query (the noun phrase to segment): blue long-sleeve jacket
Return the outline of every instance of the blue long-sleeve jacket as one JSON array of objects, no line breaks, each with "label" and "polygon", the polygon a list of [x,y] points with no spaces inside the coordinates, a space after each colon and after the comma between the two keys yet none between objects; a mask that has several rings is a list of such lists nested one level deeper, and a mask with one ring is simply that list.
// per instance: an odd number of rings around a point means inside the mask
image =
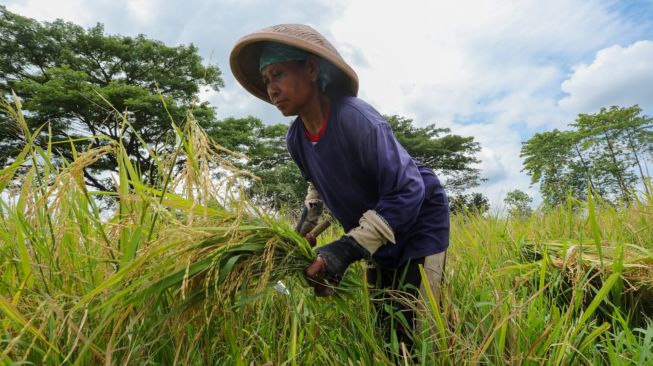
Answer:
[{"label": "blue long-sleeve jacket", "polygon": [[370,105],[355,97],[332,98],[330,115],[324,134],[315,146],[306,137],[300,116],[295,120],[288,131],[287,140],[288,150],[305,178],[314,184],[326,206],[347,231],[357,226],[362,214],[368,210],[374,210],[385,219],[395,233],[396,244],[386,244],[377,250],[372,259],[384,268],[397,268],[410,259],[437,253],[447,249],[449,242],[449,217],[448,204],[445,192],[434,172],[413,159],[397,141],[385,119]]}]

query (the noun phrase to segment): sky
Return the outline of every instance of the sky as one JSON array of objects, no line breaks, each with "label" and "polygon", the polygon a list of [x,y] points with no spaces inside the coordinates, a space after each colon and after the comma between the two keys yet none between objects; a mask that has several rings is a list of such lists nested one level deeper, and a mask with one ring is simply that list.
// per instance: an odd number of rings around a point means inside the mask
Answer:
[{"label": "sky", "polygon": [[216,106],[218,118],[255,116],[267,123],[290,123],[275,108],[248,94],[234,79],[229,68],[228,58],[232,47],[240,37],[267,26],[283,23],[300,23],[310,25],[326,36],[358,74],[360,81],[359,96],[385,115],[396,114],[413,120],[416,126],[436,125],[450,128],[454,134],[474,137],[482,146],[479,167],[486,182],[472,191],[484,193],[495,208],[501,206],[507,192],[520,189],[535,198],[534,206],[541,202],[538,188],[522,170],[521,143],[538,132],[568,128],[579,113],[597,113],[600,107],[640,105],[646,115],[653,115],[653,1],[532,0],[512,1],[489,0],[425,1],[286,0],[266,1],[236,0],[0,0],[11,11],[43,22],[60,18],[87,27],[103,22],[107,33],[128,36],[143,34],[172,46],[193,43],[206,62],[216,65],[222,70],[225,87],[218,92],[202,91],[201,97]]}]

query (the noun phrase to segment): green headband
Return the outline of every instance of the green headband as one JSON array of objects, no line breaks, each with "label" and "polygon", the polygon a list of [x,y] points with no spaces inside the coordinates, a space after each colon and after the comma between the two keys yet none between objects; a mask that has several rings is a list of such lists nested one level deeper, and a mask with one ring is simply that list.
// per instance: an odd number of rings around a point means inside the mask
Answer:
[{"label": "green headband", "polygon": [[307,52],[298,48],[284,44],[275,42],[266,42],[263,46],[259,64],[259,72],[265,67],[271,64],[289,61],[298,61],[305,60],[311,55]]},{"label": "green headband", "polygon": [[[295,47],[280,43],[274,42],[267,42],[263,45],[259,63],[259,71],[271,64],[289,61],[302,61],[307,59],[311,54],[311,53]],[[319,63],[320,69],[318,77],[319,85],[322,92],[325,92],[327,86],[331,81],[331,75],[337,72],[335,66],[330,62],[321,57]]]}]

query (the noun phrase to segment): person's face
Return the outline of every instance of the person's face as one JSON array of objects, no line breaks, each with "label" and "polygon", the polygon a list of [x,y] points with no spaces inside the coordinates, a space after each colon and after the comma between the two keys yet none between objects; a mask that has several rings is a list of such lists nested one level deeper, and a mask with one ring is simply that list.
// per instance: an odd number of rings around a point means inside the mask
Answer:
[{"label": "person's face", "polygon": [[300,115],[305,108],[318,91],[315,83],[316,77],[315,68],[313,68],[310,61],[305,62],[301,61],[289,61],[267,65],[261,72],[264,84],[266,85],[268,95],[273,104],[281,111],[284,116]]}]

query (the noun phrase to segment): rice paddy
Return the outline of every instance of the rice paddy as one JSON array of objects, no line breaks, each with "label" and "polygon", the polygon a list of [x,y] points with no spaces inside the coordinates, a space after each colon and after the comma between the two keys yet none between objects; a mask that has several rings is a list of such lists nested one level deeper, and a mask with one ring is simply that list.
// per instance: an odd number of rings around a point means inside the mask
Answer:
[{"label": "rice paddy", "polygon": [[[281,213],[270,213],[251,204],[240,191],[248,174],[232,167],[227,156],[232,153],[210,142],[191,116],[176,128],[177,140],[174,152],[157,157],[156,183],[147,184],[118,141],[76,153],[75,160],[55,164],[53,140],[44,149],[33,141],[41,131],[28,131],[18,104],[5,106],[25,135],[25,146],[15,162],[0,173],[0,365],[414,365],[466,365],[653,364],[653,326],[651,319],[653,280],[653,198],[644,195],[627,207],[614,207],[590,198],[547,211],[537,211],[528,218],[481,217],[471,213],[454,216],[441,304],[430,298],[413,300],[422,317],[412,353],[392,338],[386,342],[375,325],[377,313],[364,279],[364,263],[354,265],[333,298],[315,298],[300,273],[314,256],[311,246],[293,231],[294,224]],[[89,191],[84,184],[83,170],[105,155],[119,160],[119,171],[114,180],[116,193]],[[342,230],[334,226],[319,238],[321,244],[338,237]],[[287,291],[278,291],[277,281],[282,281]]]}]

